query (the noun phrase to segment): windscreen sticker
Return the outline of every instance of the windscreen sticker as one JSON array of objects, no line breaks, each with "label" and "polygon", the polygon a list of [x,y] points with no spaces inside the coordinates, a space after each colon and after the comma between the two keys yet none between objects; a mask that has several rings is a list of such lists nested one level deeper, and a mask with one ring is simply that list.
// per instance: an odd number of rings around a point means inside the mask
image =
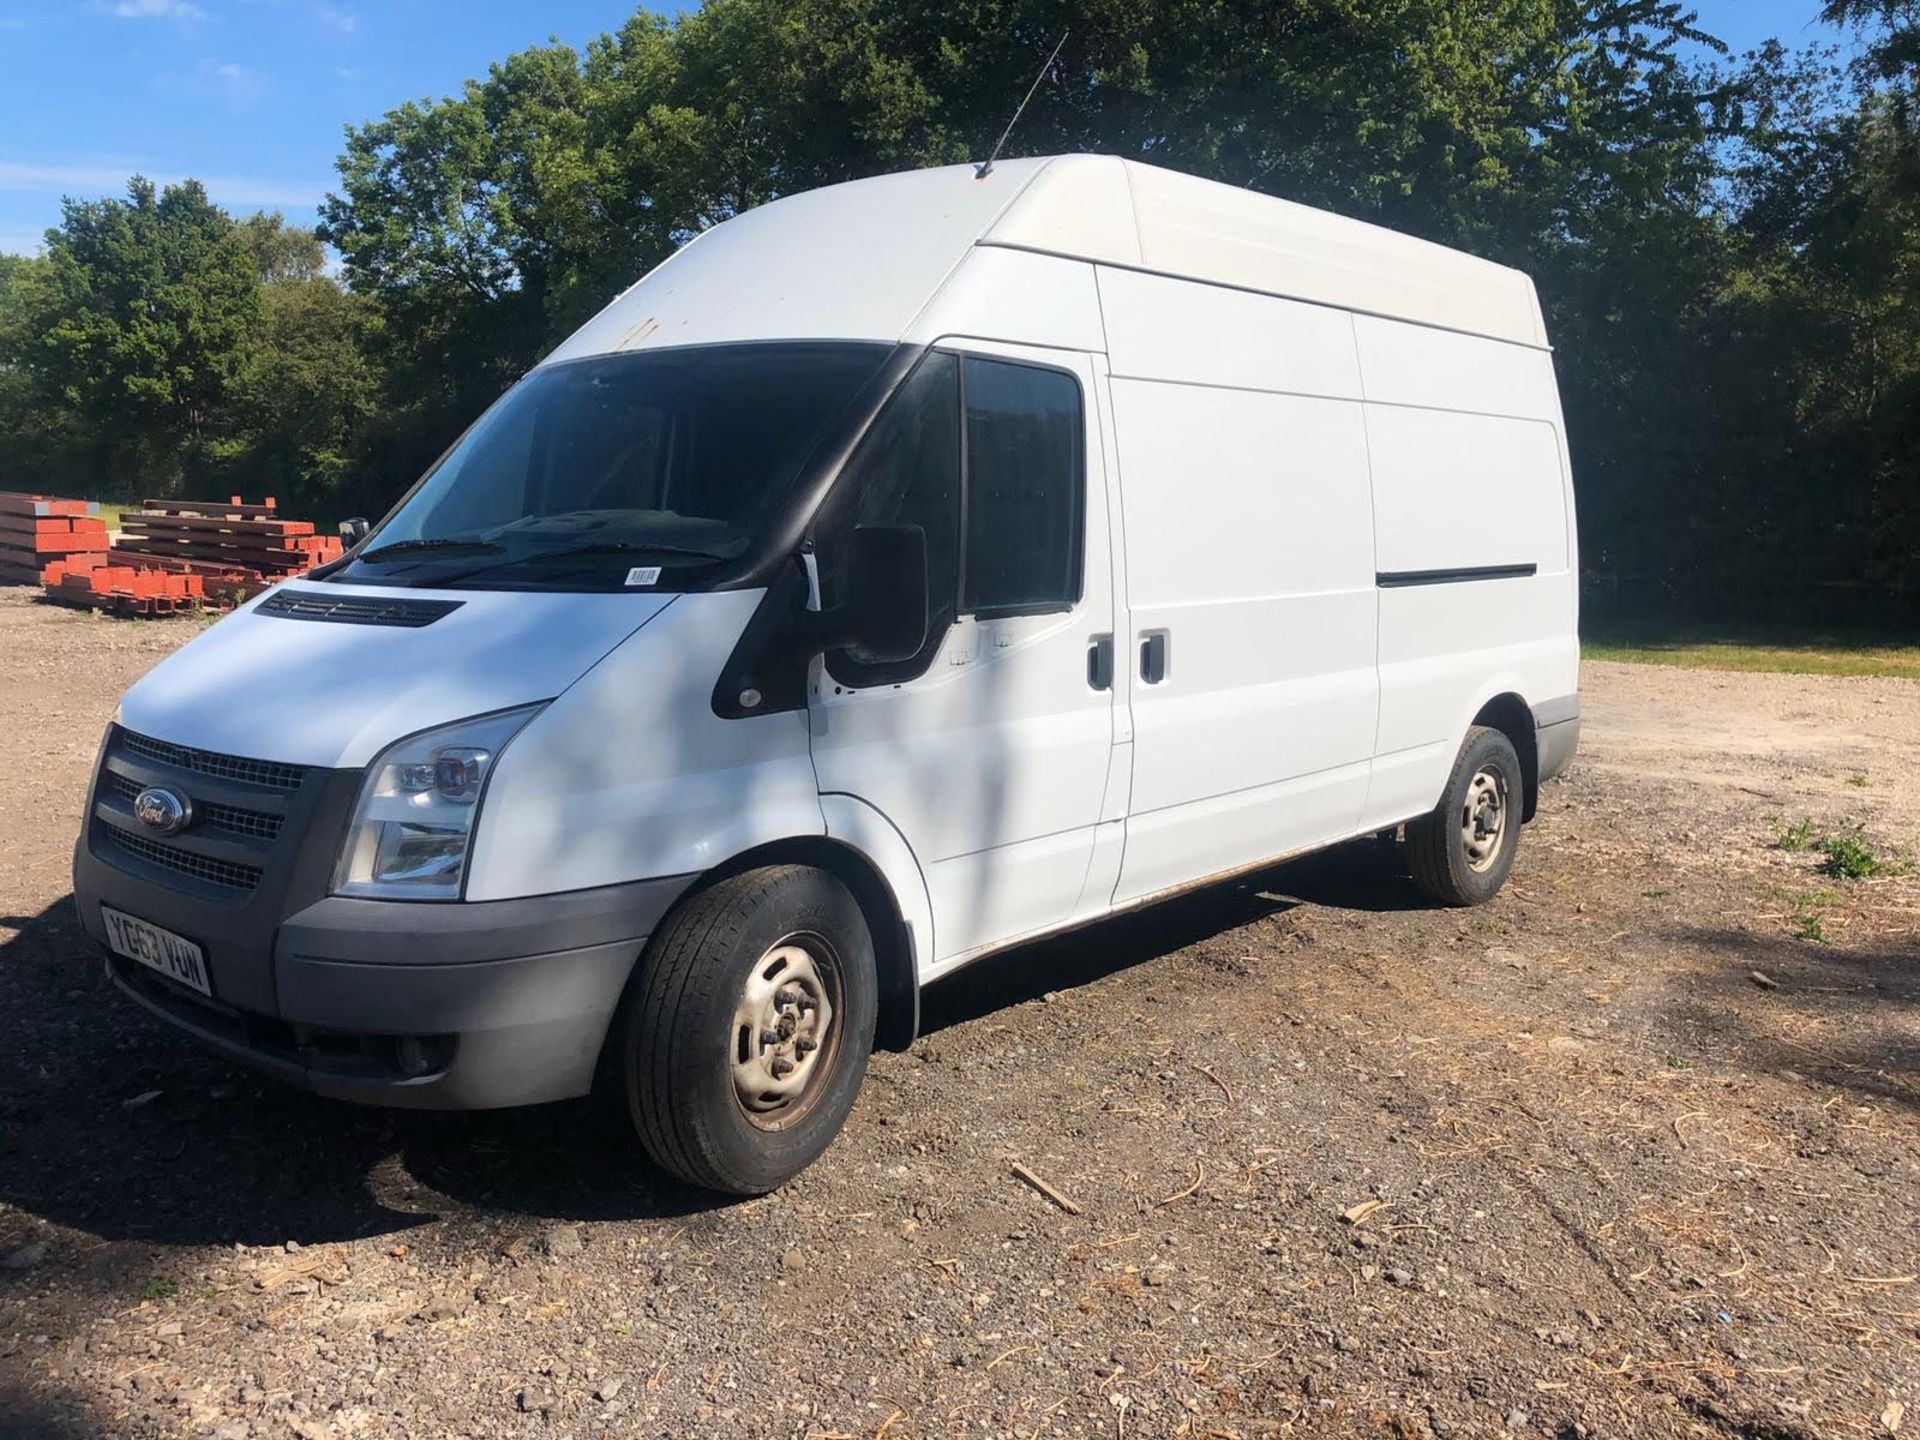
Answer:
[{"label": "windscreen sticker", "polygon": [[663,569],[658,566],[632,567],[628,572],[625,583],[628,587],[639,586],[651,586],[657,584]]}]

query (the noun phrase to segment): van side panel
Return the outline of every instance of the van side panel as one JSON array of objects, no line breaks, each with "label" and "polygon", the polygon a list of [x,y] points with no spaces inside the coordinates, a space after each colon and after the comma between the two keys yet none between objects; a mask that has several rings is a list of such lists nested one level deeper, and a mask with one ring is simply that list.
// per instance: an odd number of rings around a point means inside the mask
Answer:
[{"label": "van side panel", "polygon": [[1437,800],[1466,727],[1486,700],[1509,690],[1533,705],[1574,695],[1577,689],[1577,590],[1571,502],[1559,405],[1550,355],[1546,351],[1369,317],[1356,317],[1374,494],[1380,592],[1379,660],[1381,689],[1378,752],[1362,827],[1379,828],[1426,812]]},{"label": "van side panel", "polygon": [[1133,675],[1134,777],[1117,900],[1126,901],[1273,855],[1352,835],[1364,802],[1376,717],[1374,553],[1366,442],[1350,319],[1342,312],[1182,281],[1103,269],[1099,278],[1108,327],[1126,554],[1128,621],[1121,662],[1139,668],[1147,637],[1164,634],[1166,673],[1156,684]]},{"label": "van side panel", "polygon": [[465,898],[480,901],[581,890],[647,878],[697,875],[758,844],[825,833],[804,713],[788,712],[738,720],[719,718],[710,704],[715,676],[766,592],[743,590],[676,596],[657,617],[564,691],[505,748],[492,772],[472,854]]}]

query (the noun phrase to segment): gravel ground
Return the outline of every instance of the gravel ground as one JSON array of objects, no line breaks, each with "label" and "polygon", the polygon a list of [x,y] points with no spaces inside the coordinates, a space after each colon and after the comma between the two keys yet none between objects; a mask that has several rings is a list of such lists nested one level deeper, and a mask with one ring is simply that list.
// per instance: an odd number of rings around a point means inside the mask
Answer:
[{"label": "gravel ground", "polygon": [[[72,916],[67,862],[99,733],[123,687],[192,631],[189,622],[110,623],[13,595],[0,597],[0,764],[9,778],[0,848],[0,1435],[45,1437],[942,1436],[1876,1436],[1920,1427],[1920,879],[1827,879],[1818,853],[1776,843],[1803,816],[1817,837],[1855,822],[1884,855],[1920,840],[1920,683],[1589,666],[1586,745],[1572,775],[1550,787],[1505,895],[1477,913],[1424,910],[1387,847],[1365,842],[983,963],[927,993],[927,1034],[907,1055],[878,1057],[846,1133],[818,1166],[775,1197],[729,1204],[667,1182],[589,1105],[478,1116],[404,1115],[339,1106],[286,1091],[205,1056],[113,995]],[[1025,1165],[1080,1207],[1068,1215],[1013,1176]]]}]

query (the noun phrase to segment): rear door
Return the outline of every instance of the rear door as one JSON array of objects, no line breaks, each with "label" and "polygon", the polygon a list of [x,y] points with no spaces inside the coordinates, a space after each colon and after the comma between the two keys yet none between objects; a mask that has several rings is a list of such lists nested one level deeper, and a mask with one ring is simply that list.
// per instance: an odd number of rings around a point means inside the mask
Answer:
[{"label": "rear door", "polygon": [[1117,837],[1120,796],[1108,797],[1115,703],[1111,665],[1114,599],[1101,435],[1093,402],[1094,362],[1076,353],[970,341],[936,347],[902,387],[851,460],[815,533],[823,602],[830,606],[843,579],[845,536],[858,524],[916,524],[929,535],[931,628],[921,654],[902,664],[866,664],[857,655],[837,654],[818,666],[810,704],[814,760],[821,791],[855,797],[880,811],[910,844],[927,879],[934,912],[933,965],[949,965],[993,944],[1059,924],[1077,912],[1103,812]]}]

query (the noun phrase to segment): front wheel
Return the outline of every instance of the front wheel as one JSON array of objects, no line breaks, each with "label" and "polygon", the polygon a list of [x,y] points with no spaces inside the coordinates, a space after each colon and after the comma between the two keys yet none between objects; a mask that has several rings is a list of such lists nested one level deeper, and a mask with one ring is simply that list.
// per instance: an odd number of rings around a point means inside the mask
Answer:
[{"label": "front wheel", "polygon": [[806,866],[773,866],[722,879],[683,904],[650,941],[629,994],[623,1025],[619,1071],[629,1116],[645,1149],[660,1166],[695,1185],[742,1196],[766,1193],[786,1182],[824,1152],[842,1126],[863,1080],[878,1008],[873,944],[859,905],[840,880]]},{"label": "front wheel", "polygon": [[1513,866],[1520,833],[1524,780],[1515,748],[1504,734],[1488,727],[1472,727],[1460,749],[1440,803],[1433,811],[1406,826],[1407,861],[1415,882],[1432,900],[1451,907],[1478,906],[1491,900],[1503,886]]}]

